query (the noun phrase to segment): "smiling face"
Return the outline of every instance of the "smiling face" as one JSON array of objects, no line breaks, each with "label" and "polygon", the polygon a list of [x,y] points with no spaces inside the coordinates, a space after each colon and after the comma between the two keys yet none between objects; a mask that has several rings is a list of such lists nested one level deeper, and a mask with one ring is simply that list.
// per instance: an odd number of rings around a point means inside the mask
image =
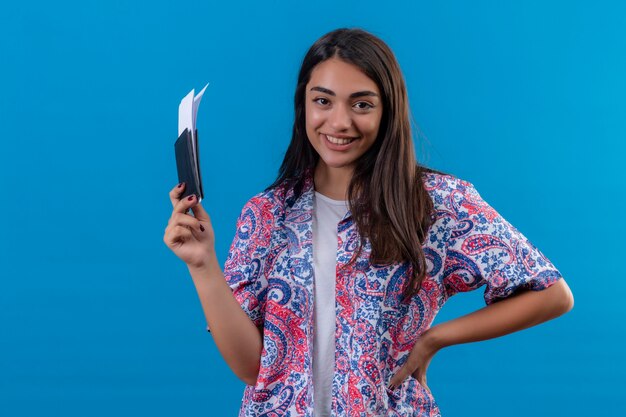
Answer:
[{"label": "smiling face", "polygon": [[331,58],[320,63],[312,70],[310,79],[306,87],[305,107],[306,131],[309,141],[320,157],[319,164],[328,169],[353,169],[355,163],[374,143],[377,137],[383,111],[380,92],[375,82],[362,72],[358,67],[337,58]]}]

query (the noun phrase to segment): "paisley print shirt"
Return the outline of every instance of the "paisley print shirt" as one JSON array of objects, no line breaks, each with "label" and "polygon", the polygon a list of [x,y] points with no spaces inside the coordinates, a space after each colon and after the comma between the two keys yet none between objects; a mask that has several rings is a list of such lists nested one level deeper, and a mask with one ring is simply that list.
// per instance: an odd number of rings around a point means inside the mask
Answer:
[{"label": "paisley print shirt", "polygon": [[[336,294],[336,342],[335,367],[332,388],[332,413],[336,416],[440,416],[439,408],[430,393],[410,375],[394,392],[386,388],[391,378],[406,359],[417,338],[430,327],[436,314],[448,298],[458,292],[471,291],[485,285],[484,299],[488,305],[521,290],[540,290],[550,286],[562,276],[543,254],[481,198],[472,184],[449,175],[426,173],[423,180],[435,206],[435,222],[431,225],[423,246],[428,266],[427,275],[418,294],[405,303],[401,302],[402,291],[412,271],[408,262],[382,265],[372,264],[369,259],[371,248],[367,240],[356,262],[349,263],[361,239],[349,211],[338,224]],[[246,203],[237,222],[237,230],[224,267],[224,275],[240,305],[258,327],[263,327],[263,346],[257,384],[245,387],[239,417],[313,416],[314,392],[312,385],[314,279],[312,238],[313,182],[311,175],[307,173],[300,196],[285,185],[257,194]]]}]

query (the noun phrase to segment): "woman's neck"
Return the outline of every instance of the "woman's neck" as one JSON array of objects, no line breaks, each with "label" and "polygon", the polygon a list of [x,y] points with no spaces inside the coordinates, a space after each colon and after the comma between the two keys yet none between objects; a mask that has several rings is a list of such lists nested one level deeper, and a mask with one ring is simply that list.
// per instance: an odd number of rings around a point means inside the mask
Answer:
[{"label": "woman's neck", "polygon": [[334,200],[348,200],[347,193],[348,187],[352,178],[353,168],[351,167],[331,168],[321,161],[317,165],[314,172],[314,182],[316,191]]}]

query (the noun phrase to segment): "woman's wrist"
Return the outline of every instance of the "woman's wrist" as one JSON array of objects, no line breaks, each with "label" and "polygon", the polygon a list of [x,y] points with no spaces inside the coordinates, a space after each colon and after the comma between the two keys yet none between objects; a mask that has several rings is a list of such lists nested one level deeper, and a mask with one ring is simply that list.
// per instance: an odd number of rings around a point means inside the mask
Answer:
[{"label": "woman's wrist", "polygon": [[211,251],[198,262],[194,263],[188,263],[187,266],[192,276],[204,276],[208,274],[210,275],[212,271],[214,271],[216,267],[219,269],[219,263],[215,252]]},{"label": "woman's wrist", "polygon": [[441,325],[437,325],[430,328],[423,333],[420,337],[423,341],[424,347],[434,354],[441,349],[447,346],[444,335]]}]

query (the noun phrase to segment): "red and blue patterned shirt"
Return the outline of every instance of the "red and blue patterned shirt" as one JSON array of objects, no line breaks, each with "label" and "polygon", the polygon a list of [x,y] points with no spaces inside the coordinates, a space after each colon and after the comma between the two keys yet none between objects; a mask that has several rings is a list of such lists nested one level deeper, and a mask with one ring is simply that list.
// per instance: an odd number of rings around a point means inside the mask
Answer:
[{"label": "red and blue patterned shirt", "polygon": [[[434,203],[435,220],[429,229],[423,247],[428,269],[419,293],[403,304],[402,291],[412,271],[408,262],[380,265],[370,263],[371,247],[367,241],[355,263],[350,261],[361,239],[349,211],[338,225],[336,293],[335,367],[332,388],[332,414],[338,416],[440,416],[440,411],[431,394],[410,375],[394,392],[386,388],[391,378],[405,361],[417,338],[431,326],[435,316],[448,298],[458,292],[471,291],[485,285],[484,299],[487,305],[521,290],[540,290],[550,286],[562,276],[541,252],[481,198],[472,184],[449,175],[426,173],[422,179]],[[263,345],[259,374],[255,386],[245,386],[239,417],[313,416],[314,394],[312,383],[314,280],[312,237],[313,179],[308,173],[300,196],[287,186],[280,186],[258,194],[247,202],[237,222],[237,230],[224,267],[224,275],[240,305],[257,326],[263,328]]]}]

